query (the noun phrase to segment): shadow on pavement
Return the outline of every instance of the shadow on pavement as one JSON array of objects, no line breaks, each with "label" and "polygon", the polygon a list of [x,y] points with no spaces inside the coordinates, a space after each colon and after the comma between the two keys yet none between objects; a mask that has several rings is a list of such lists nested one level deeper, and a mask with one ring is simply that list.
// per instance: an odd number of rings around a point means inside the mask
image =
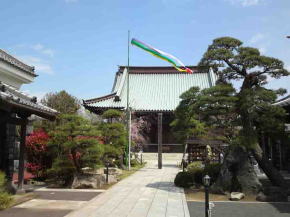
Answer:
[{"label": "shadow on pavement", "polygon": [[275,209],[281,213],[288,213],[290,217],[290,205],[289,201],[287,204],[287,202],[283,203],[278,203],[278,202],[276,203],[267,203],[269,204],[275,208]]}]

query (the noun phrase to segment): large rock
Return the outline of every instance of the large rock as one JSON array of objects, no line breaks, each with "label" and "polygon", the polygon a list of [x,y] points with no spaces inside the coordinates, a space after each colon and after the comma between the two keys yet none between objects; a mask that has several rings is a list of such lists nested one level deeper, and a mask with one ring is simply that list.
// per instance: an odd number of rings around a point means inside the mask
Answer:
[{"label": "large rock", "polygon": [[230,196],[230,200],[234,201],[238,201],[244,198],[245,196],[243,193],[239,192],[231,192]]},{"label": "large rock", "polygon": [[252,165],[249,159],[249,154],[247,150],[243,147],[239,146],[232,146],[229,150],[225,156],[223,164],[220,171],[220,174],[215,184],[211,187],[211,191],[214,193],[238,192],[243,192],[249,194],[256,194],[261,191],[262,186]]},{"label": "large rock", "polygon": [[[79,175],[75,175],[71,188],[76,189],[98,189],[103,187],[106,183],[106,174],[83,174]],[[116,176],[114,175],[109,175],[108,178],[108,184],[115,183],[117,182]]]}]

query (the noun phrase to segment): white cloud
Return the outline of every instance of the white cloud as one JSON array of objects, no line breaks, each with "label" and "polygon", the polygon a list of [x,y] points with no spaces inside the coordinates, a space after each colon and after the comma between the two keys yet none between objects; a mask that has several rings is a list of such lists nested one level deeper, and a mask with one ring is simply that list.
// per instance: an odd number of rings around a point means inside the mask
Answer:
[{"label": "white cloud", "polygon": [[78,0],[65,0],[66,3],[73,3],[78,2]]},{"label": "white cloud", "polygon": [[54,74],[54,72],[51,65],[46,61],[40,58],[32,56],[21,56],[18,58],[27,64],[35,67],[36,73],[37,73],[50,74],[48,75]]},{"label": "white cloud", "polygon": [[54,55],[54,51],[52,49],[48,48],[47,48],[41,44],[38,43],[38,44],[33,45],[32,48],[33,49],[36,51],[37,51],[48,56],[52,58]]},{"label": "white cloud", "polygon": [[252,44],[256,44],[255,43],[259,42],[265,38],[265,35],[260,33],[258,33],[253,36],[252,37],[250,40],[251,45]]},{"label": "white cloud", "polygon": [[260,2],[261,4],[261,0],[226,0],[226,1],[236,5],[240,5],[244,7],[254,6],[259,4]]},{"label": "white cloud", "polygon": [[37,97],[37,101],[40,102],[41,99],[45,96],[46,92],[40,91],[42,92],[36,92],[24,89],[23,91],[22,89],[22,92],[30,96],[34,96]]},{"label": "white cloud", "polygon": [[261,46],[257,48],[259,49],[259,50],[262,55],[263,55],[267,52],[267,48],[263,46]]},{"label": "white cloud", "polygon": [[[250,38],[249,43],[250,44],[254,47],[258,48],[261,54],[264,56],[268,49],[267,48],[267,47],[269,39],[267,38],[265,34],[259,33],[258,33],[254,35]],[[266,39],[268,40],[265,40]]]}]

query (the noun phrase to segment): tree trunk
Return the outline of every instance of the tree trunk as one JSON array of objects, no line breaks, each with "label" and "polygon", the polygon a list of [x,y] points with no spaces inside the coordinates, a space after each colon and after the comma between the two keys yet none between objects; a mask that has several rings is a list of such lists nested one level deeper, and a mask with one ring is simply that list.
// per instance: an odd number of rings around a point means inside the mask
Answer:
[{"label": "tree trunk", "polygon": [[239,192],[243,192],[247,194],[256,194],[260,192],[262,188],[262,186],[254,170],[253,166],[250,161],[249,154],[245,147],[239,146],[232,146],[226,154],[221,169],[220,174],[217,180],[211,188],[213,193],[218,193],[233,192],[237,191]]},{"label": "tree trunk", "polygon": [[287,188],[287,184],[285,180],[278,170],[276,169],[266,157],[260,147],[257,143],[255,148],[251,150],[253,155],[261,168],[267,176],[273,185],[281,187],[286,189]]}]

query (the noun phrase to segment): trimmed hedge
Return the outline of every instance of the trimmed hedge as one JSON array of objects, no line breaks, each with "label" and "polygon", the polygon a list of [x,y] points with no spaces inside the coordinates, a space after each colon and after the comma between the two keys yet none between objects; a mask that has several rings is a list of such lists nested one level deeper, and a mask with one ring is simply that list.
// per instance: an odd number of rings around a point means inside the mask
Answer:
[{"label": "trimmed hedge", "polygon": [[208,164],[205,166],[203,166],[202,162],[197,161],[197,162],[190,163],[187,168],[188,173],[191,175],[194,182],[196,184],[202,185],[203,183],[203,178],[205,175],[209,175],[211,178],[211,183],[214,183],[217,179],[218,178],[221,166],[222,165],[218,163],[214,163]]},{"label": "trimmed hedge", "polygon": [[187,172],[179,172],[176,176],[174,182],[175,185],[179,187],[182,187],[187,188],[191,186],[192,186],[193,182],[192,176]]}]

